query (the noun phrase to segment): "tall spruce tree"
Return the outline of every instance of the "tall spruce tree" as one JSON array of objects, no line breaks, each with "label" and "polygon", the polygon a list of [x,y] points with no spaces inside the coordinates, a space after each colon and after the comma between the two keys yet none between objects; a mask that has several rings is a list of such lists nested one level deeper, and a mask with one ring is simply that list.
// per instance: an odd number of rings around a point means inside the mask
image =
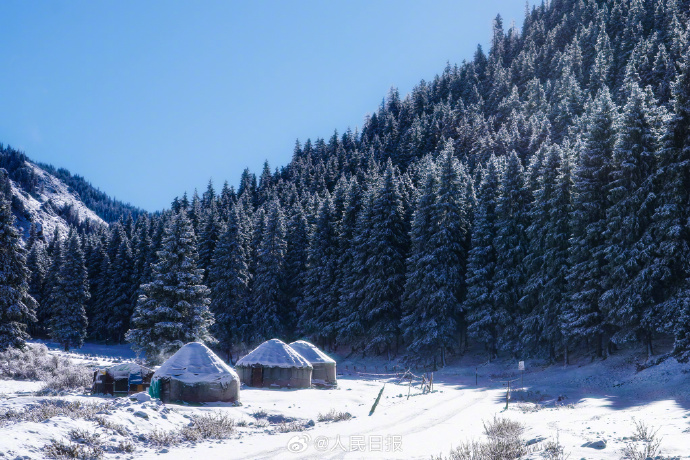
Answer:
[{"label": "tall spruce tree", "polygon": [[405,309],[407,314],[403,320],[403,330],[412,340],[410,347],[414,352],[439,355],[441,365],[446,366],[446,351],[455,348],[458,343],[459,334],[464,324],[464,312],[462,306],[464,295],[464,278],[467,253],[467,238],[470,228],[467,192],[467,184],[471,180],[454,155],[451,141],[447,141],[439,159],[437,168],[430,168],[424,189],[419,196],[411,231],[412,247],[408,263],[408,272],[405,290]]},{"label": "tall spruce tree", "polygon": [[567,311],[563,317],[571,336],[586,340],[594,344],[597,356],[601,356],[603,351],[609,352],[605,343],[613,332],[614,325],[606,324],[601,310],[600,301],[606,276],[606,241],[604,234],[606,227],[606,213],[609,206],[610,177],[614,147],[616,138],[617,109],[610,96],[608,88],[604,87],[598,94],[595,100],[589,105],[582,142],[578,145],[579,157],[575,172],[570,261],[571,268],[568,277],[570,302]]},{"label": "tall spruce tree", "polygon": [[209,328],[213,322],[213,316],[209,309],[210,301],[209,297],[210,291],[202,282],[202,270],[197,268],[197,256],[196,239],[192,224],[185,211],[181,209],[179,213],[172,216],[166,225],[161,248],[158,254],[158,261],[153,268],[153,281],[142,286],[143,293],[139,298],[131,322],[131,328],[126,335],[126,339],[138,353],[144,352],[148,362],[156,363],[175,352],[186,343],[195,341],[208,342],[213,340],[209,332]]},{"label": "tall spruce tree", "polygon": [[227,353],[230,358],[233,347],[239,344],[245,339],[250,319],[248,308],[249,292],[249,263],[245,240],[249,237],[244,232],[242,222],[245,218],[242,205],[237,203],[230,212],[228,223],[222,231],[213,256],[209,277],[211,292],[211,310],[216,318],[212,330],[220,345]]},{"label": "tall spruce tree", "polygon": [[80,348],[83,344],[87,331],[88,322],[85,307],[90,297],[87,272],[80,239],[75,230],[71,228],[65,247],[61,252],[59,270],[51,297],[51,314],[48,322],[50,337],[63,346],[66,351],[73,347]]},{"label": "tall spruce tree", "polygon": [[285,328],[294,312],[286,311],[286,306],[284,290],[284,270],[286,247],[286,233],[285,218],[280,203],[275,199],[269,203],[262,234],[258,247],[256,263],[256,272],[253,287],[252,302],[253,324],[255,328],[255,335],[252,340],[263,340],[292,333]]},{"label": "tall spruce tree", "polygon": [[337,239],[338,234],[331,195],[327,192],[320,205],[315,224],[311,234],[309,246],[307,270],[304,283],[304,294],[300,307],[300,319],[299,324],[301,332],[323,343],[332,343],[336,332],[334,326],[337,321],[337,299],[336,278],[338,255]]},{"label": "tall spruce tree", "polygon": [[688,206],[690,199],[690,116],[690,49],[686,49],[679,63],[679,73],[672,87],[671,113],[663,136],[655,182],[657,187],[659,203],[653,217],[653,239],[656,243],[656,258],[649,270],[648,276],[656,291],[661,293],[658,303],[660,309],[667,312],[667,325],[666,330],[675,334],[674,354],[682,360],[687,361],[690,357],[690,326],[687,320],[690,316],[690,302],[688,294],[690,271],[687,267],[687,261],[690,256],[690,235],[687,224],[690,213]]},{"label": "tall spruce tree", "polygon": [[390,353],[397,350],[400,334],[399,325],[401,314],[401,304],[405,280],[405,262],[409,245],[407,224],[404,218],[404,205],[396,171],[390,159],[373,199],[369,223],[371,228],[367,244],[369,251],[365,266],[367,278],[364,290],[366,294],[360,307],[364,312],[368,328],[369,340],[367,348],[373,351]]},{"label": "tall spruce tree", "polygon": [[14,225],[15,221],[10,208],[11,191],[7,174],[4,169],[0,169],[0,350],[4,350],[10,347],[23,348],[28,337],[27,330],[28,323],[35,320],[34,313],[35,301],[29,293],[29,273],[26,263],[26,253],[17,230]]},{"label": "tall spruce tree", "polygon": [[644,237],[652,221],[656,196],[653,189],[652,176],[656,168],[656,161],[662,117],[650,89],[646,94],[634,81],[620,119],[618,135],[613,155],[612,181],[609,194],[610,206],[607,211],[606,245],[607,275],[606,292],[602,295],[601,304],[607,322],[614,324],[620,329],[614,338],[619,342],[632,339],[641,339],[646,343],[650,356],[652,352],[652,334],[661,327],[661,317],[656,311],[656,296],[642,271],[650,262],[650,242]]},{"label": "tall spruce tree", "polygon": [[466,278],[467,286],[467,294],[465,302],[465,309],[468,313],[468,332],[471,337],[485,344],[491,360],[496,355],[498,350],[498,323],[495,317],[495,308],[493,292],[493,283],[496,266],[497,255],[494,245],[494,239],[497,234],[497,224],[496,203],[498,198],[500,177],[500,167],[495,157],[491,157],[482,172],[477,194],[477,203],[474,214],[470,251],[468,257]]},{"label": "tall spruce tree", "polygon": [[[40,240],[36,240],[32,245],[27,257],[26,264],[30,274],[29,283],[29,294],[36,301],[34,315],[40,310],[41,306],[47,302],[46,283],[50,261],[44,242]],[[41,322],[37,320],[30,322],[30,331],[32,336],[46,336],[46,326],[45,322]]]},{"label": "tall spruce tree", "polygon": [[518,155],[513,151],[509,157],[501,180],[496,208],[496,235],[492,241],[497,255],[491,296],[494,307],[493,318],[499,331],[498,345],[505,350],[515,353],[521,353],[521,348],[519,324],[525,312],[520,310],[519,305],[525,283],[523,262],[526,256],[527,242],[526,230],[528,225],[527,217],[529,199],[524,177],[524,171]]}]

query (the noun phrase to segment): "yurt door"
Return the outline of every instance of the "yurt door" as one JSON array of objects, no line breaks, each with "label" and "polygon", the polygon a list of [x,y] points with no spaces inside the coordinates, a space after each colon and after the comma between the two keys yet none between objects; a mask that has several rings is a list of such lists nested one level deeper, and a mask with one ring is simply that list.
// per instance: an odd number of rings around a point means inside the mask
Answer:
[{"label": "yurt door", "polygon": [[263,385],[263,368],[259,366],[252,368],[251,382],[251,386],[254,387],[262,387]]}]

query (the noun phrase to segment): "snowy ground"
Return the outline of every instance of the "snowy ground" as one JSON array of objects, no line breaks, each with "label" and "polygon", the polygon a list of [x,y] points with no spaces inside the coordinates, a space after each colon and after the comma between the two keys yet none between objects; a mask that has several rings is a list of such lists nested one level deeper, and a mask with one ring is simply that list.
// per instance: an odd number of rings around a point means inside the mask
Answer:
[{"label": "snowy ground", "polygon": [[[488,421],[496,415],[520,421],[526,426],[525,440],[542,440],[533,445],[536,451],[529,458],[542,458],[539,447],[557,436],[571,459],[617,459],[634,431],[633,418],[659,429],[663,458],[690,458],[690,365],[668,361],[637,373],[635,364],[645,360],[631,349],[606,360],[591,363],[583,358],[570,366],[541,366],[536,362],[527,362],[523,391],[514,393],[509,408],[505,411],[505,389],[501,381],[519,377],[516,362],[502,361],[480,365],[480,356],[466,357],[462,361],[434,374],[434,393],[422,395],[414,387],[408,400],[408,386],[395,384],[395,379],[369,375],[386,372],[383,361],[340,361],[341,375],[336,389],[278,390],[241,388],[242,405],[214,404],[199,407],[162,405],[154,401],[134,401],[128,398],[107,398],[78,395],[50,397],[32,395],[41,387],[37,382],[0,381],[0,415],[9,410],[20,411],[33,404],[50,398],[108,404],[101,416],[125,429],[122,435],[98,426],[95,422],[65,417],[54,417],[44,422],[10,422],[0,427],[0,458],[42,458],[41,447],[55,439],[67,440],[69,431],[78,428],[98,433],[111,445],[133,438],[136,449],[132,454],[106,454],[104,458],[158,458],[185,459],[204,454],[204,460],[272,458],[413,458],[428,459],[433,455],[446,454],[461,441],[484,439],[482,421]],[[170,431],[187,425],[192,415],[214,411],[225,412],[241,425],[230,439],[160,448],[136,440],[154,430]],[[319,422],[318,415],[332,409],[353,414],[351,421]],[[293,420],[303,425],[313,419],[314,426],[299,432],[279,432]],[[380,404],[371,417],[369,411],[384,382],[386,384]],[[597,441],[606,441],[606,447],[600,450],[585,445]],[[361,373],[367,365],[368,374],[354,373],[354,365]],[[85,364],[93,362],[93,357],[85,356]],[[480,377],[475,387],[475,367]],[[116,357],[123,351],[113,348]]]}]

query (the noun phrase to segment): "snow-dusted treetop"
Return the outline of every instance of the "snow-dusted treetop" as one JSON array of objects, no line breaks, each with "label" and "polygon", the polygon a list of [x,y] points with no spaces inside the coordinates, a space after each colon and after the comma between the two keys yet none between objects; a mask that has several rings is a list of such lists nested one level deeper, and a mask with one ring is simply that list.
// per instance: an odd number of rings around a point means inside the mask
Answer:
[{"label": "snow-dusted treetop", "polygon": [[335,364],[336,362],[313,344],[306,341],[301,340],[290,343],[290,347],[312,364],[317,363],[324,363]]},{"label": "snow-dusted treetop", "polygon": [[221,360],[216,354],[203,344],[199,342],[192,342],[185,345],[166,361],[161,366],[154,374],[153,380],[165,377],[170,377],[186,383],[207,382],[229,382],[235,379],[239,386],[239,378],[236,372]]},{"label": "snow-dusted treetop", "polygon": [[282,341],[278,339],[272,339],[263,343],[237,362],[236,366],[244,366],[261,365],[265,367],[292,368],[313,368],[309,361]]}]

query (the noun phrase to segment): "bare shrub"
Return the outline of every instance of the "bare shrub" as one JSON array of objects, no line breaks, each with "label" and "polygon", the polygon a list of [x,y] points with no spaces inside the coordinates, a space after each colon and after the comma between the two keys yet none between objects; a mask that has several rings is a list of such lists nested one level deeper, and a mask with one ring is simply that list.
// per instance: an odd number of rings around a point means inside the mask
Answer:
[{"label": "bare shrub", "polygon": [[186,440],[195,441],[206,439],[224,439],[230,436],[235,430],[235,424],[233,419],[226,413],[219,411],[215,411],[207,414],[193,416],[191,424],[181,430],[181,434]]},{"label": "bare shrub", "polygon": [[126,441],[120,441],[117,446],[114,447],[115,452],[124,453],[132,453],[135,451],[135,447],[133,443],[129,440],[124,440]]},{"label": "bare shrub", "polygon": [[90,419],[95,422],[100,426],[104,428],[112,431],[120,435],[125,437],[129,436],[129,433],[125,426],[111,421],[100,415],[98,415]]},{"label": "bare shrub", "polygon": [[431,459],[433,460],[486,460],[487,458],[484,452],[484,446],[482,443],[475,441],[469,441],[471,442],[462,443],[451,451],[448,457],[439,456]]},{"label": "bare shrub", "polygon": [[[450,452],[450,455],[447,460],[517,460],[530,452],[521,436],[524,432],[524,425],[509,419],[494,416],[493,420],[483,422],[484,428],[484,433],[488,438],[488,442],[480,442],[474,441],[462,443]],[[441,456],[435,460],[446,460]]]},{"label": "bare shrub", "polygon": [[255,426],[259,428],[264,428],[269,426],[270,425],[268,421],[265,419],[260,419],[255,422]]},{"label": "bare shrub", "polygon": [[352,415],[348,412],[344,412],[336,411],[335,409],[331,409],[328,413],[325,414],[319,413],[317,419],[319,422],[336,421],[346,421],[351,419]]},{"label": "bare shrub", "polygon": [[302,431],[306,429],[306,425],[302,422],[296,421],[292,421],[290,422],[283,422],[278,425],[276,429],[280,433],[284,433]]},{"label": "bare shrub", "polygon": [[543,453],[544,457],[548,460],[567,460],[570,456],[570,454],[566,454],[564,448],[560,443],[559,435],[557,432],[556,438],[545,442],[543,448]]},{"label": "bare shrub", "polygon": [[0,421],[13,422],[27,421],[40,423],[57,416],[65,416],[78,419],[93,420],[97,413],[107,408],[107,404],[103,404],[87,403],[79,401],[71,401],[59,400],[44,400],[28,407],[23,411],[18,412],[10,411],[0,414]]},{"label": "bare shrub", "polygon": [[52,440],[51,443],[44,446],[43,450],[48,458],[61,459],[97,460],[103,457],[103,450],[99,445],[93,446],[89,446],[76,443]]},{"label": "bare shrub", "polygon": [[77,390],[89,386],[92,380],[92,371],[87,367],[75,364],[70,360],[55,354],[50,354],[46,346],[42,344],[28,344],[23,350],[10,348],[0,353],[0,378],[24,380],[46,381],[46,387],[39,393],[48,394]]},{"label": "bare shrub", "polygon": [[143,439],[150,444],[157,447],[168,447],[176,445],[180,443],[181,439],[178,430],[170,431],[154,429],[154,430],[150,432],[143,436]]},{"label": "bare shrub", "polygon": [[89,432],[88,430],[78,429],[74,429],[69,431],[68,435],[72,441],[78,443],[82,444],[95,445],[99,445],[103,442],[100,438],[100,434],[95,432]]},{"label": "bare shrub", "polygon": [[506,418],[500,418],[495,415],[493,420],[488,422],[483,421],[484,433],[489,439],[519,439],[524,432],[525,428],[523,424]]},{"label": "bare shrub", "polygon": [[623,458],[631,460],[645,460],[648,458],[655,458],[660,452],[661,439],[657,435],[659,429],[655,429],[647,424],[643,421],[638,421],[633,418],[633,422],[635,426],[635,433],[633,434],[632,441],[627,443],[623,450]]},{"label": "bare shrub", "polygon": [[230,436],[235,430],[235,422],[229,415],[220,411],[216,411],[212,413],[192,416],[191,421],[188,426],[183,427],[179,430],[166,431],[162,430],[153,430],[142,437],[144,441],[156,446],[163,447],[173,446],[185,441],[194,443],[209,439],[224,439]]}]

